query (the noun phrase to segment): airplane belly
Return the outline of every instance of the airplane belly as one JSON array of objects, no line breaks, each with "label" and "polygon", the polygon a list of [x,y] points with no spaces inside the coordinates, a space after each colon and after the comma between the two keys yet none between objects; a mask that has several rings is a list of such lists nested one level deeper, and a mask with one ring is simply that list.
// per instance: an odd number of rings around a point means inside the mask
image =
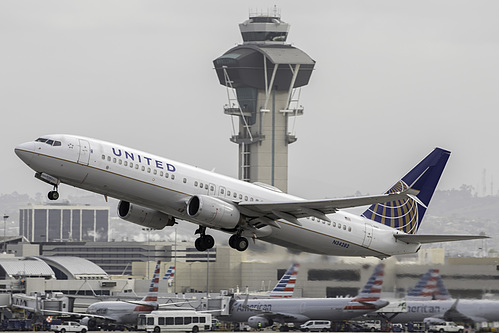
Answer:
[{"label": "airplane belly", "polygon": [[299,250],[313,253],[329,255],[350,256],[378,256],[379,254],[352,242],[349,241],[347,237],[341,238],[340,235],[333,234],[332,227],[327,225],[323,228],[309,229],[306,225],[300,226],[288,223],[280,222],[281,229],[274,228],[271,235],[261,238],[274,244]]}]

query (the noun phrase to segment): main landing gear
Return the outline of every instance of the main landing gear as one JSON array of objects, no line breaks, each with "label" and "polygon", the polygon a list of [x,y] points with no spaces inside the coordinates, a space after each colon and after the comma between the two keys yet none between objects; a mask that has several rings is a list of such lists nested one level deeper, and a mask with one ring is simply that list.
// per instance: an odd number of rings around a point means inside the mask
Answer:
[{"label": "main landing gear", "polygon": [[249,244],[247,238],[241,236],[239,232],[230,237],[229,239],[229,243],[230,247],[231,247],[238,250],[239,251],[244,251],[248,248]]},{"label": "main landing gear", "polygon": [[196,234],[200,233],[200,237],[197,238],[195,242],[195,246],[198,251],[205,251],[214,247],[215,242],[214,238],[210,235],[205,234],[206,228],[206,227],[201,226],[196,230]]}]

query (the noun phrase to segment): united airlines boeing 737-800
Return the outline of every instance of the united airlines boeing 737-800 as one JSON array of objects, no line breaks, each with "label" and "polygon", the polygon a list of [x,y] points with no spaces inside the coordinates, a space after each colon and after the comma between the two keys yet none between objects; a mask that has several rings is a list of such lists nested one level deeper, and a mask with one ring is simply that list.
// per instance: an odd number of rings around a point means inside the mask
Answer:
[{"label": "united airlines boeing 737-800", "polygon": [[[272,186],[245,182],[141,151],[104,141],[72,135],[46,135],[34,141],[21,144],[14,149],[16,153],[35,173],[35,177],[52,185],[54,189],[48,193],[51,200],[59,198],[58,187],[62,183],[119,199],[118,214],[124,220],[152,228],[159,229],[174,225],[177,219],[197,224],[199,237],[195,243],[197,249],[201,251],[214,247],[214,238],[205,232],[208,227],[232,234],[228,245],[243,252],[248,246],[248,237],[312,253],[347,256],[373,256],[381,258],[399,254],[416,253],[423,243],[484,238],[476,235],[420,235],[416,233],[450,154],[447,150],[437,148],[391,188],[386,194],[342,199],[305,200],[282,192]],[[339,209],[371,205],[360,217]]]}]

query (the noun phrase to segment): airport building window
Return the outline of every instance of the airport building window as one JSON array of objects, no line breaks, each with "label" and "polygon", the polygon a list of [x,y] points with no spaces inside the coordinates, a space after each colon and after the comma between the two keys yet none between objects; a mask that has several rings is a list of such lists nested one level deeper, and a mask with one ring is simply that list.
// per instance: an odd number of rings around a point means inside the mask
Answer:
[{"label": "airport building window", "polygon": [[308,278],[307,276],[308,281],[360,281],[361,275],[359,270],[342,270],[320,269],[309,269],[308,274]]}]

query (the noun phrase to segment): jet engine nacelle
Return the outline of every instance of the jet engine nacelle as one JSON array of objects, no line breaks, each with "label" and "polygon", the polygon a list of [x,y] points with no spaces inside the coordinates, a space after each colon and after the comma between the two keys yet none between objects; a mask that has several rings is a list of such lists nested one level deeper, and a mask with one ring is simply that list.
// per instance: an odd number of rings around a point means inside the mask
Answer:
[{"label": "jet engine nacelle", "polygon": [[240,219],[240,213],[237,207],[232,204],[217,198],[204,195],[195,195],[190,198],[187,205],[187,214],[196,221],[201,224],[216,228],[232,229],[236,227]]},{"label": "jet engine nacelle", "polygon": [[120,201],[117,209],[119,217],[124,220],[140,225],[150,228],[157,229],[162,229],[166,226],[173,226],[175,221],[174,217],[152,209],[138,205],[133,204],[125,201]]},{"label": "jet engine nacelle", "polygon": [[258,316],[253,316],[248,318],[248,325],[252,328],[258,329],[259,328],[264,328],[273,325],[273,321],[264,317]]}]

